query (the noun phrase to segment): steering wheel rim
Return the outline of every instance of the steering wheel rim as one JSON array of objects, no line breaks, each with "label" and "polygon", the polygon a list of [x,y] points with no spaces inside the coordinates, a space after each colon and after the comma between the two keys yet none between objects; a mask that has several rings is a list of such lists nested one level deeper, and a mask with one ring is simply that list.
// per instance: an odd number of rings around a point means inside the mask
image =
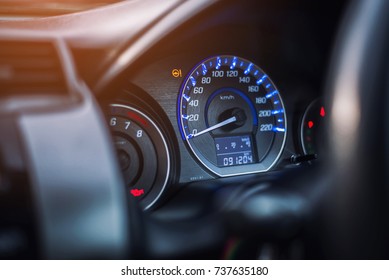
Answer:
[{"label": "steering wheel rim", "polygon": [[332,112],[327,132],[329,145],[331,152],[325,159],[327,172],[331,178],[331,184],[327,203],[326,220],[325,226],[329,235],[325,237],[325,255],[330,258],[365,259],[385,258],[389,256],[387,236],[388,232],[388,177],[386,173],[389,157],[387,146],[389,132],[386,105],[388,101],[387,75],[388,71],[388,57],[389,21],[387,15],[389,8],[389,1],[356,1],[351,3],[341,26],[335,46],[327,83],[327,103]]}]

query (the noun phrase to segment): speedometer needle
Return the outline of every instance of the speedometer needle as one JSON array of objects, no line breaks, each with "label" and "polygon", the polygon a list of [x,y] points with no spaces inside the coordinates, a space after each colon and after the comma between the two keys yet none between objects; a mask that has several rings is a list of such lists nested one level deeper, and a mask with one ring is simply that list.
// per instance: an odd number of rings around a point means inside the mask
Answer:
[{"label": "speedometer needle", "polygon": [[189,134],[187,137],[187,139],[190,139],[201,135],[219,128],[229,124],[237,121],[237,117],[235,116],[233,116],[221,122],[201,131],[194,134]]}]

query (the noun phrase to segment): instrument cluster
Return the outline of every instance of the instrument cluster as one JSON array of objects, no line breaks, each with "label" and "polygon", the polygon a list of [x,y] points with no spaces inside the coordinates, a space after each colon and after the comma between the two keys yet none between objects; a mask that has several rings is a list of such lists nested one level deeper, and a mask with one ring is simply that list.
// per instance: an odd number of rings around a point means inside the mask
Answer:
[{"label": "instrument cluster", "polygon": [[317,156],[317,148],[320,138],[319,134],[325,114],[325,109],[320,100],[316,99],[296,109],[290,102],[290,93],[281,91],[271,79],[271,74],[266,72],[251,60],[235,55],[214,55],[194,63],[184,74],[184,68],[171,68],[172,60],[149,65],[118,89],[114,99],[108,99],[104,105],[107,122],[111,130],[119,161],[128,190],[129,198],[138,199],[144,210],[155,208],[165,196],[186,183],[249,174],[261,174],[288,167],[304,161],[312,162]]},{"label": "instrument cluster", "polygon": [[[305,163],[312,164],[319,156],[322,129],[327,112],[322,97],[321,80],[328,46],[323,44],[318,54],[305,38],[310,31],[310,25],[299,26],[300,17],[290,14],[290,25],[281,25],[275,21],[266,21],[266,14],[258,18],[247,17],[237,19],[233,16],[215,19],[210,14],[194,20],[161,40],[136,62],[129,65],[127,70],[112,81],[112,85],[102,96],[108,124],[111,128],[119,159],[128,188],[130,197],[140,200],[144,209],[151,209],[158,206],[165,197],[188,183],[248,175],[259,176]],[[317,40],[324,42],[329,34],[317,34]],[[283,12],[274,7],[274,13],[282,16]],[[200,23],[207,22],[205,27]],[[285,33],[291,36],[280,36]]]}]

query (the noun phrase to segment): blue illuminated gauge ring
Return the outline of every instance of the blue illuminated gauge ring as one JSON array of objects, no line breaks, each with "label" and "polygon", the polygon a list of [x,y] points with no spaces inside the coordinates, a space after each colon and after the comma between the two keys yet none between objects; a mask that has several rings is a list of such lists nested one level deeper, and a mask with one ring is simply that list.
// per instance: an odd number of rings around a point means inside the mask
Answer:
[{"label": "blue illuminated gauge ring", "polygon": [[285,110],[282,99],[278,90],[267,74],[255,64],[237,56],[222,55],[211,57],[197,64],[190,72],[183,81],[178,98],[177,118],[181,136],[196,159],[207,169],[214,174],[221,177],[261,172],[265,172],[273,168],[281,156],[285,143],[287,131],[287,123]]}]

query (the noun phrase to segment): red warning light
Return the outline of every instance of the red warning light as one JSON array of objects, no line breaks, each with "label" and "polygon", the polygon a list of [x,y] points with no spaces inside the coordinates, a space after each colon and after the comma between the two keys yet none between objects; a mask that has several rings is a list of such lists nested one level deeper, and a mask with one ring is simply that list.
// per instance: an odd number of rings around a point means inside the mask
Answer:
[{"label": "red warning light", "polygon": [[320,108],[320,116],[323,117],[324,117],[326,113],[325,114],[325,110],[323,106]]},{"label": "red warning light", "polygon": [[308,127],[311,128],[314,126],[314,125],[313,121],[308,121]]},{"label": "red warning light", "polygon": [[133,195],[134,197],[138,197],[144,194],[144,189],[133,189],[130,191],[131,195]]}]

